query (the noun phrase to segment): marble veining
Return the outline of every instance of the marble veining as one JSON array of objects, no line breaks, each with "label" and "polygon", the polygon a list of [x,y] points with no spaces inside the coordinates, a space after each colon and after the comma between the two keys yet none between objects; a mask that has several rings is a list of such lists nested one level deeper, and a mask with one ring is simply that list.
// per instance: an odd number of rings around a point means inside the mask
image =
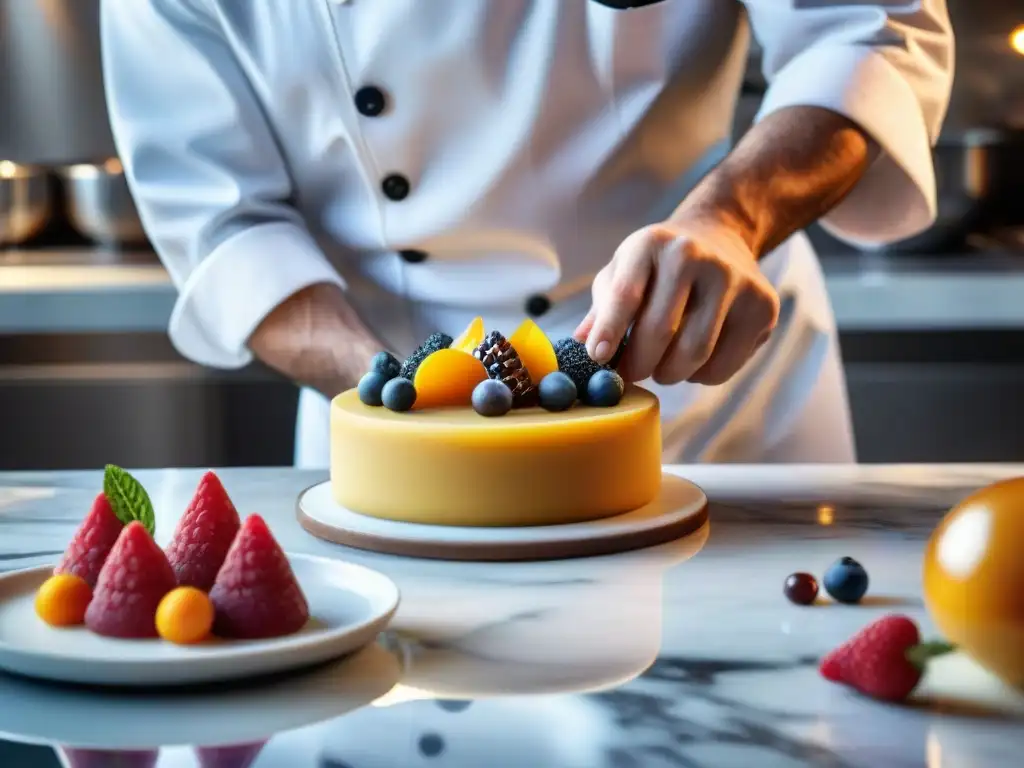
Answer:
[{"label": "marble veining", "polygon": [[[1015,765],[1024,746],[1024,695],[1007,689],[959,654],[935,664],[909,706],[884,706],[822,682],[816,673],[817,658],[874,618],[890,611],[906,612],[933,632],[921,599],[920,566],[924,541],[945,510],[972,491],[998,479],[1024,474],[1024,465],[892,467],[682,467],[673,469],[702,486],[712,501],[710,524],[684,540],[641,552],[561,562],[494,564],[426,562],[343,549],[309,537],[294,521],[294,502],[299,491],[323,479],[322,474],[278,469],[223,470],[220,475],[242,513],[260,512],[289,551],[339,557],[387,572],[401,587],[404,600],[392,629],[356,657],[308,673],[236,687],[167,693],[124,693],[44,686],[0,674],[0,767],[72,765],[84,753],[109,766],[121,750],[143,750],[161,768],[209,768],[197,748],[229,744],[248,754],[258,751],[255,768],[352,768],[456,766],[587,768],[716,768],[720,766],[949,767]],[[0,474],[0,572],[49,562],[57,557],[100,487],[98,472]],[[819,574],[839,556],[853,555],[869,569],[872,589],[861,607],[847,607],[824,602],[806,609],[787,604],[780,591],[786,574],[800,569]],[[158,541],[166,542],[201,473],[196,470],[139,471],[157,510]],[[42,745],[31,763],[8,757],[28,744]]]}]

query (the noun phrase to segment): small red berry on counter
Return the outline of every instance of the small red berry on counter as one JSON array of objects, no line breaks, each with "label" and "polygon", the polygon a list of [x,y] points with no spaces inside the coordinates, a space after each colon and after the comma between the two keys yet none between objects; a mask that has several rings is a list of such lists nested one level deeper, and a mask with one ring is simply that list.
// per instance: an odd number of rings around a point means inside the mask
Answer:
[{"label": "small red berry on counter", "polygon": [[803,572],[796,572],[787,577],[784,586],[784,595],[793,603],[799,605],[810,605],[815,601],[819,590],[818,582],[813,575]]}]

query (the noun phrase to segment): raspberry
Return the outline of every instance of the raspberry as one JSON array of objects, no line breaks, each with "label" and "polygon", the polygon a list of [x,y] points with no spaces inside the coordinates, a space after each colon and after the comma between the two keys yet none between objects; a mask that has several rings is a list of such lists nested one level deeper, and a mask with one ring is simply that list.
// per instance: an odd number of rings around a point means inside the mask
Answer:
[{"label": "raspberry", "polygon": [[249,768],[255,761],[266,742],[259,742],[251,744],[245,744],[217,747],[203,747],[195,749],[199,763],[199,768]]},{"label": "raspberry", "polygon": [[216,474],[211,471],[203,476],[190,503],[179,522],[166,552],[180,586],[190,586],[209,592],[240,527],[240,520],[235,507]]},{"label": "raspberry", "polygon": [[278,637],[294,633],[301,629],[309,619],[308,605],[285,554],[273,537],[264,520],[258,514],[247,517],[233,544],[210,592],[216,611],[214,633],[225,638],[250,639]]},{"label": "raspberry", "polygon": [[124,768],[155,768],[159,759],[159,750],[107,750],[63,747],[59,749],[63,754],[67,765],[71,768],[111,768],[111,766],[120,766]]},{"label": "raspberry", "polygon": [[86,612],[85,621],[89,629],[100,635],[122,638],[152,638],[157,636],[155,614],[160,601],[176,584],[174,573],[163,552],[155,543],[141,522],[135,521],[125,527],[107,558],[100,573],[93,597]]},{"label": "raspberry", "polygon": [[89,512],[74,535],[54,573],[75,575],[84,580],[91,587],[95,587],[103,564],[117,540],[124,527],[115,514],[105,495],[101,492],[95,499]]}]

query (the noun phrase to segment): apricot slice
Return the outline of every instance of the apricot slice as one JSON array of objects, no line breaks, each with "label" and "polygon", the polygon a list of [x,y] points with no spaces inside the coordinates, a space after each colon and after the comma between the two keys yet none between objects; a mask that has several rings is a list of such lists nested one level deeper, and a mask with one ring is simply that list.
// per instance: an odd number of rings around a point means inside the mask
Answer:
[{"label": "apricot slice", "polygon": [[535,385],[547,375],[558,370],[558,362],[553,346],[547,336],[539,326],[531,319],[526,319],[509,338],[509,342],[516,352],[529,373],[532,381]]},{"label": "apricot slice", "polygon": [[159,604],[155,618],[157,630],[160,637],[175,644],[184,645],[201,642],[210,636],[215,614],[213,603],[204,591],[188,586],[177,588],[166,594]]},{"label": "apricot slice", "polygon": [[451,343],[450,348],[460,350],[471,354],[482,342],[486,333],[483,318],[478,316],[472,320],[465,330]]},{"label": "apricot slice", "polygon": [[35,609],[38,616],[49,625],[57,627],[75,626],[84,623],[85,612],[92,598],[92,590],[85,580],[72,574],[63,573],[50,577],[40,586],[35,599]]},{"label": "apricot slice", "polygon": [[469,353],[458,349],[448,348],[436,351],[423,360],[415,373],[414,382],[416,392],[415,411],[433,407],[470,405],[474,388],[482,381],[488,378],[487,372],[482,363]]}]

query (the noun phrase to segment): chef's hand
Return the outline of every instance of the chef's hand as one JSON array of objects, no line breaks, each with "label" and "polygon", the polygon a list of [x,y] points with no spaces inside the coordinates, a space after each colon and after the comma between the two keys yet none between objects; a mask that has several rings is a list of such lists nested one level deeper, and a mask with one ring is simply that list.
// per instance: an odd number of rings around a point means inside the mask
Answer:
[{"label": "chef's hand", "polygon": [[779,297],[760,270],[756,257],[743,239],[723,221],[694,220],[653,225],[639,230],[624,240],[609,263],[594,279],[592,309],[576,331],[576,338],[586,342],[590,356],[599,363],[609,362],[628,329],[630,338],[617,368],[628,381],[640,381],[652,377],[659,385],[688,381],[708,385],[722,384],[734,375],[768,338],[778,319]]}]

